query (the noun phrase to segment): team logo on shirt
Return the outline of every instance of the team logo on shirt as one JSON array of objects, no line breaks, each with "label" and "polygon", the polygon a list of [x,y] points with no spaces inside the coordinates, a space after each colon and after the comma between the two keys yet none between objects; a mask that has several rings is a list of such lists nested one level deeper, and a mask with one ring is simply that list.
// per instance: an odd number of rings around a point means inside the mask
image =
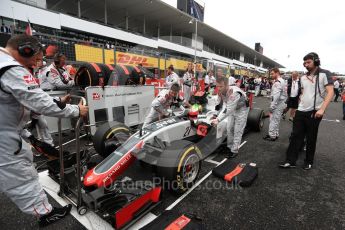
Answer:
[{"label": "team logo on shirt", "polygon": [[50,71],[52,75],[53,78],[57,77],[59,73],[56,71],[58,70],[52,69]]},{"label": "team logo on shirt", "polygon": [[93,100],[100,100],[100,96],[101,97],[99,93],[94,93],[92,94]]},{"label": "team logo on shirt", "polygon": [[28,84],[30,85],[35,84],[37,84],[36,81],[32,75],[26,75],[24,76],[23,77],[24,81]]}]

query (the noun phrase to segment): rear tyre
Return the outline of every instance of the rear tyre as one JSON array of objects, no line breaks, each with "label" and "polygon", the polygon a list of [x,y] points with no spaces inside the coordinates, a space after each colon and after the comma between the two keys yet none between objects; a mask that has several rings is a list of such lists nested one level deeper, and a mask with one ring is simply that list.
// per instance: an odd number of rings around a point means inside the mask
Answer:
[{"label": "rear tyre", "polygon": [[258,132],[260,132],[262,129],[264,125],[264,111],[261,109],[251,109],[249,112],[247,120],[247,127],[251,130]]}]

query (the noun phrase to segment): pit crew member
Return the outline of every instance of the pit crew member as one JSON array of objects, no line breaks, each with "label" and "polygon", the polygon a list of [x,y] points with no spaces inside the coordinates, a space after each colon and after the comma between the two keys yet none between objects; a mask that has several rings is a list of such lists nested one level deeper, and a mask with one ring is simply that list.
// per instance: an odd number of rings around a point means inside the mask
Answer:
[{"label": "pit crew member", "polygon": [[71,77],[68,70],[66,68],[65,70],[66,57],[65,55],[61,53],[57,53],[54,57],[54,62],[48,67],[46,72],[46,76],[42,78],[41,88],[45,91],[71,89],[75,84],[74,80]]},{"label": "pit crew member", "polygon": [[146,117],[143,127],[145,127],[149,124],[155,121],[163,119],[172,115],[171,112],[168,111],[171,106],[179,102],[183,102],[185,106],[189,106],[189,103],[184,101],[184,99],[179,97],[179,92],[181,88],[178,83],[174,83],[170,88],[169,90],[167,89],[162,90],[153,101],[151,105],[151,108],[149,113]]},{"label": "pit crew member", "polygon": [[270,118],[269,129],[268,134],[262,139],[270,141],[275,141],[278,139],[279,135],[279,126],[282,115],[285,108],[285,102],[287,98],[287,85],[285,81],[280,76],[280,72],[278,68],[273,68],[271,71],[271,75],[274,81],[272,86],[271,93],[271,98],[270,111],[269,109],[270,114]]},{"label": "pit crew member", "polygon": [[217,118],[213,119],[211,122],[212,125],[216,126],[218,123],[227,118],[228,119],[227,126],[227,153],[230,158],[236,157],[238,154],[239,148],[244,130],[246,124],[249,111],[249,106],[245,92],[241,90],[238,86],[229,86],[229,79],[226,77],[219,77],[216,81],[217,88],[219,89],[218,94],[222,108]]},{"label": "pit crew member", "polygon": [[60,208],[52,207],[48,200],[46,195],[38,180],[38,175],[33,165],[33,154],[29,145],[21,139],[20,135],[24,126],[30,118],[30,111],[41,113],[48,116],[67,117],[87,116],[88,107],[81,105],[70,105],[58,98],[53,98],[43,91],[39,87],[28,69],[34,65],[36,61],[37,55],[42,53],[42,46],[36,38],[24,34],[11,37],[8,41],[6,47],[0,49],[0,111],[1,115],[0,120],[0,152],[0,191],[12,200],[24,213],[36,215],[40,226],[45,226],[65,217],[71,211],[71,204]]}]

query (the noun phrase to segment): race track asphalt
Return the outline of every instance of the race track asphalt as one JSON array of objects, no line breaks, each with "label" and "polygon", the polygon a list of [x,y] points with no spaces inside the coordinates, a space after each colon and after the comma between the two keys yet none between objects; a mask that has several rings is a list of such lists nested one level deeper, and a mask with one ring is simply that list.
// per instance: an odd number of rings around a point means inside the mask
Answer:
[{"label": "race track asphalt", "polygon": [[[279,169],[277,164],[284,159],[292,124],[287,120],[281,122],[280,139],[275,142],[266,142],[261,139],[267,133],[268,123],[266,119],[264,130],[260,133],[250,133],[243,138],[247,143],[241,148],[239,156],[232,160],[239,162],[256,162],[259,168],[259,177],[250,188],[242,188],[229,184],[211,175],[204,181],[184,199],[174,207],[172,211],[194,213],[203,219],[204,229],[319,229],[345,229],[345,170],[344,166],[345,158],[345,123],[342,119],[342,103],[331,103],[324,118],[332,121],[322,121],[320,125],[314,166],[312,170],[306,172],[301,168],[305,153],[301,152],[297,169]],[[35,218],[21,213],[19,209],[7,198],[0,193],[0,229],[38,229]],[[47,229],[85,229],[74,217],[69,216],[63,220],[46,228]],[[152,210],[153,214],[158,215],[163,212],[165,208],[175,201],[178,197],[165,191],[163,201],[159,206]],[[269,98],[260,97],[255,99],[254,107],[267,109],[269,104]],[[199,178],[207,174],[215,165],[204,161]],[[213,160],[219,162],[226,156],[219,151]],[[50,196],[49,198],[53,205],[58,205]]]}]

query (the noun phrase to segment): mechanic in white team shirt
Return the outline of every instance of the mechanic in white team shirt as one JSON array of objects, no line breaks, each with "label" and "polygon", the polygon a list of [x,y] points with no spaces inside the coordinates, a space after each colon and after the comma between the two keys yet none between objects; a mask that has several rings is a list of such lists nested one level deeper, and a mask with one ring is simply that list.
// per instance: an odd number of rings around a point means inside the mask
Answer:
[{"label": "mechanic in white team shirt", "polygon": [[42,55],[42,46],[36,38],[24,34],[14,36],[9,39],[5,48],[0,48],[0,126],[0,192],[3,193],[13,201],[22,212],[38,216],[39,226],[45,226],[58,220],[61,219],[69,213],[71,209],[71,204],[60,208],[53,208],[49,202],[45,193],[38,179],[38,175],[33,165],[33,154],[30,147],[20,136],[24,126],[30,118],[30,111],[41,113],[48,116],[65,117],[71,117],[86,116],[88,111],[88,107],[81,105],[70,105],[60,98],[53,98],[40,89],[38,85],[28,69],[35,65],[38,54]]},{"label": "mechanic in white team shirt", "polygon": [[205,77],[205,81],[204,79],[205,85],[205,91],[208,92],[209,92],[210,88],[215,88],[216,80],[215,76],[214,78],[214,74],[213,70],[209,70],[208,74]]},{"label": "mechanic in white team shirt", "polygon": [[222,106],[222,108],[217,118],[214,119],[210,122],[215,126],[224,119],[228,118],[227,125],[227,153],[230,158],[232,158],[238,155],[239,147],[241,143],[242,137],[247,121],[249,111],[249,107],[247,102],[247,98],[245,92],[241,90],[237,85],[229,86],[229,79],[226,77],[218,77],[216,81],[218,92]]},{"label": "mechanic in white team shirt", "polygon": [[271,91],[271,98],[270,111],[269,109],[270,115],[270,120],[268,134],[262,139],[269,141],[276,141],[279,137],[279,128],[280,122],[283,112],[285,108],[286,107],[285,102],[287,98],[287,86],[286,81],[281,78],[279,69],[274,67],[271,71],[271,75],[274,81]]},{"label": "mechanic in white team shirt", "polygon": [[71,89],[75,84],[74,80],[71,77],[68,71],[65,67],[66,61],[66,57],[65,55],[61,53],[57,53],[54,57],[54,62],[49,66],[47,68],[45,76],[43,76],[41,86],[42,89],[46,91],[55,90],[60,90]]},{"label": "mechanic in white team shirt", "polygon": [[194,74],[193,67],[191,63],[188,63],[188,66],[186,71],[183,77],[183,94],[186,101],[189,101],[192,93],[192,86],[194,83]]},{"label": "mechanic in white team shirt", "polygon": [[151,104],[151,108],[149,113],[146,117],[143,126],[144,127],[151,123],[168,117],[172,115],[171,112],[168,111],[172,105],[179,102],[183,102],[184,105],[188,107],[189,103],[179,96],[179,93],[181,88],[179,84],[175,83],[171,85],[170,89],[166,89],[162,90],[152,102]]},{"label": "mechanic in white team shirt", "polygon": [[167,70],[167,75],[165,80],[165,84],[168,89],[170,89],[173,84],[176,83],[179,85],[180,85],[180,80],[178,75],[174,72],[174,68],[173,65],[170,65]]},{"label": "mechanic in white team shirt", "polygon": [[236,85],[236,81],[237,81],[235,77],[234,79],[234,77],[230,75],[229,78],[229,86],[233,86]]}]

